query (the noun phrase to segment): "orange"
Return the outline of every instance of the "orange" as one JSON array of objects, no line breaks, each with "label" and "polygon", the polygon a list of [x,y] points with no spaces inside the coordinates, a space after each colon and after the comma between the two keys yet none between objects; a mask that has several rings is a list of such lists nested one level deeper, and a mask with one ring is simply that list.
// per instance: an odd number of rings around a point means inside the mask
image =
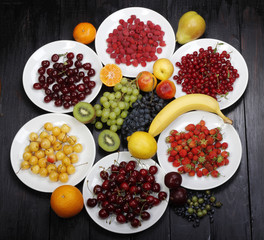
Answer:
[{"label": "orange", "polygon": [[122,71],[119,66],[118,66],[115,64],[107,64],[101,69],[100,74],[100,78],[103,83],[107,86],[111,87],[114,86],[121,81],[122,77]]},{"label": "orange", "polygon": [[96,29],[91,23],[85,22],[81,22],[83,23],[80,23],[75,27],[73,32],[73,36],[75,40],[84,44],[88,44],[94,41],[96,34]]},{"label": "orange", "polygon": [[83,200],[83,196],[79,189],[71,185],[62,185],[54,190],[52,194],[50,199],[50,203],[51,207],[56,214],[60,217],[65,218],[69,218],[74,216],[78,214],[83,208],[84,204]]}]

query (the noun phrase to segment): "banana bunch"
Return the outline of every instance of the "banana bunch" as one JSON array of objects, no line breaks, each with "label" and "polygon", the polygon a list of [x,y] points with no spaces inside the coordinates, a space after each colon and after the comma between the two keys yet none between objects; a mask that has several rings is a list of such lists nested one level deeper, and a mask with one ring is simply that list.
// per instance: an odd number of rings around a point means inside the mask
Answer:
[{"label": "banana bunch", "polygon": [[204,94],[190,94],[179,97],[168,104],[159,112],[153,120],[149,128],[149,133],[154,137],[161,133],[167,126],[179,116],[186,112],[194,110],[201,110],[211,112],[216,114],[220,116],[226,124],[227,123],[232,124],[232,120],[225,116],[221,111],[218,102],[214,98]]}]

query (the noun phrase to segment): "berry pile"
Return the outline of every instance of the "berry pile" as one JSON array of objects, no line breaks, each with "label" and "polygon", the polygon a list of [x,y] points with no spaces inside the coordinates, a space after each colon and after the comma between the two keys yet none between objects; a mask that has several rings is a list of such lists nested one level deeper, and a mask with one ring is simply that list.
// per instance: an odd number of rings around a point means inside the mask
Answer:
[{"label": "berry pile", "polygon": [[108,44],[106,51],[110,56],[111,58],[115,59],[115,64],[126,64],[127,66],[132,65],[136,67],[140,64],[142,67],[146,67],[147,62],[156,61],[158,58],[156,53],[160,54],[162,51],[162,47],[167,46],[163,38],[164,34],[160,26],[155,24],[149,20],[146,24],[134,15],[130,15],[132,16],[126,21],[122,19],[119,20],[119,24],[117,28],[113,30],[113,32],[109,34],[108,38],[106,40]]},{"label": "berry pile", "polygon": [[182,84],[182,91],[188,94],[195,93],[199,93],[208,95],[217,98],[217,96],[225,96],[229,92],[233,91],[233,85],[236,80],[239,76],[238,71],[231,64],[230,60],[230,55],[225,50],[221,53],[217,52],[217,45],[214,50],[210,45],[207,49],[201,48],[197,51],[182,57],[180,62],[176,62],[175,66],[179,68],[178,74],[173,77],[177,84]]},{"label": "berry pile", "polygon": [[145,94],[142,98],[136,101],[132,106],[132,110],[129,114],[124,121],[124,122],[121,129],[121,133],[124,139],[125,139],[129,136],[134,132],[139,131],[148,131],[150,124],[159,111],[167,104],[169,100],[165,100],[158,97],[156,93],[157,92],[150,92]]},{"label": "berry pile", "polygon": [[[41,62],[41,66],[38,70],[39,77],[38,78],[38,82],[33,84],[33,88],[37,90],[43,89],[45,92],[44,102],[48,103],[54,100],[55,106],[59,107],[63,106],[66,110],[67,109],[75,105],[80,101],[84,100],[87,95],[91,94],[93,88],[95,87],[96,83],[89,78],[93,77],[95,75],[95,71],[92,67],[91,63],[82,63],[83,57],[83,53],[77,53],[76,58],[73,52],[63,54],[53,54],[50,60],[44,60]],[[58,60],[62,57],[62,63]]]},{"label": "berry pile", "polygon": [[186,132],[179,132],[176,130],[172,130],[166,140],[167,143],[170,143],[170,147],[168,151],[169,156],[167,161],[172,162],[173,167],[178,167],[178,172],[182,174],[187,172],[189,176],[195,176],[195,174],[199,177],[211,175],[213,177],[219,177],[220,173],[216,169],[221,166],[228,165],[229,161],[228,157],[230,152],[226,151],[228,147],[228,142],[221,142],[223,138],[219,128],[208,129],[205,124],[205,120],[201,120],[198,124],[188,124],[185,128]]},{"label": "berry pile", "polygon": [[132,104],[138,100],[141,96],[137,87],[135,80],[130,80],[126,78],[122,78],[120,82],[115,85],[112,92],[104,92],[102,97],[100,99],[100,103],[93,105],[96,111],[96,115],[95,126],[98,130],[103,128],[103,123],[106,123],[110,130],[115,132],[120,129],[124,121],[128,114],[128,111]]},{"label": "berry pile", "polygon": [[132,227],[139,227],[142,221],[148,220],[151,216],[147,210],[155,206],[159,205],[161,201],[167,199],[167,193],[161,190],[160,184],[156,182],[155,175],[158,171],[157,166],[153,165],[148,168],[139,168],[139,164],[133,160],[127,161],[129,162],[124,161],[112,164],[109,169],[105,169],[100,172],[100,177],[103,181],[101,185],[98,184],[93,187],[93,192],[96,196],[87,200],[87,207],[94,207],[98,205],[100,208],[98,214],[101,219],[106,219],[112,214],[116,214],[116,222],[123,223],[130,222]]},{"label": "berry pile", "polygon": [[219,208],[222,206],[222,202],[216,201],[216,197],[208,190],[204,191],[200,191],[200,192],[188,190],[188,198],[186,203],[182,206],[175,207],[175,213],[179,216],[181,216],[186,219],[190,222],[193,222],[193,227],[198,227],[200,224],[200,220],[206,216],[207,215],[209,216],[210,222],[210,223],[214,223],[214,219],[213,215],[215,211],[214,208]]}]

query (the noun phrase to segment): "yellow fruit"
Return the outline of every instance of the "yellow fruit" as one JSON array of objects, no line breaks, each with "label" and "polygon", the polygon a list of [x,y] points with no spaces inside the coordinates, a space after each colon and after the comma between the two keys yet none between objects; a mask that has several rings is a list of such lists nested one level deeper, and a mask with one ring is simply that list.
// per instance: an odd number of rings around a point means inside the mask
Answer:
[{"label": "yellow fruit", "polygon": [[137,131],[127,138],[128,142],[128,149],[132,156],[136,158],[143,159],[148,159],[152,157],[156,154],[157,150],[157,143],[154,137],[150,134],[146,132],[141,131]]},{"label": "yellow fruit", "polygon": [[218,103],[213,97],[203,94],[187,94],[176,99],[167,104],[156,116],[153,120],[149,128],[149,133],[154,137],[161,133],[167,126],[179,116],[186,112],[194,110],[201,110],[210,112],[215,113],[221,117],[225,123],[229,123],[232,124],[232,120],[225,116],[221,111]]}]

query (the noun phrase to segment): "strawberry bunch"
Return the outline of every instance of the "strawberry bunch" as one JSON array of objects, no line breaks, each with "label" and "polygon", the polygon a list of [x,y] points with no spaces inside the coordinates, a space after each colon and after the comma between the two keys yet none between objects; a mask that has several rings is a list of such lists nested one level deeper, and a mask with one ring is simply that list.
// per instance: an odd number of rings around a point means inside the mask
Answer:
[{"label": "strawberry bunch", "polygon": [[222,142],[223,138],[220,128],[208,129],[203,119],[197,124],[189,124],[185,127],[185,131],[181,132],[174,130],[171,131],[169,136],[166,138],[166,142],[170,144],[170,146],[167,151],[169,155],[168,160],[174,167],[178,167],[178,172],[182,174],[186,173],[190,176],[194,176],[196,175],[199,177],[211,175],[213,177],[219,177],[220,175],[217,169],[222,166],[229,164],[229,153],[226,149],[228,148],[228,142]]}]

